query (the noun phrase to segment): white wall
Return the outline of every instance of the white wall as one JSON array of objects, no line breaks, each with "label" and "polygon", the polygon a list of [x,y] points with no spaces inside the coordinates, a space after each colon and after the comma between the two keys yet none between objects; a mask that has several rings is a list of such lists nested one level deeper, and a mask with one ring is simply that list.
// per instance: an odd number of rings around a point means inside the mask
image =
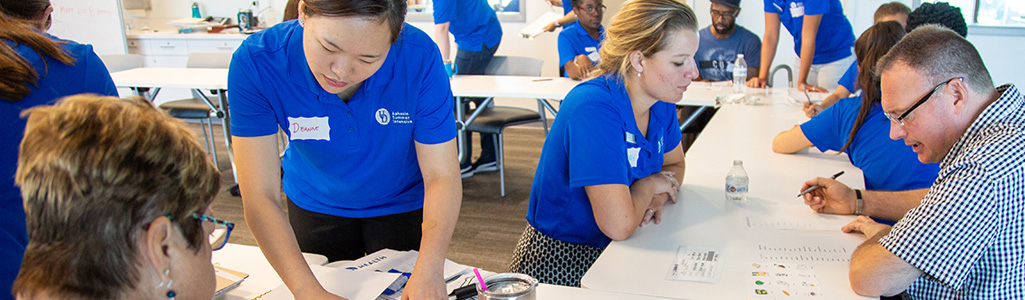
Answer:
[{"label": "white wall", "polygon": [[[545,60],[542,76],[558,76],[557,32],[543,34],[532,40],[521,38],[519,31],[551,8],[542,0],[525,0],[526,22],[502,22],[504,35],[497,55],[516,55],[536,57]],[[1012,52],[1025,48],[1025,36],[1002,36],[978,34],[970,31],[969,38],[979,50],[996,83],[1012,82],[1025,85],[1025,59],[1015,59],[1020,54]],[[171,20],[190,16],[191,0],[153,0],[153,10],[145,12],[145,17],[134,17],[141,22],[148,20],[152,23],[159,25]],[[874,11],[880,5],[891,0],[840,0],[845,6],[845,11],[854,28],[856,36],[871,25]],[[764,31],[763,2],[759,0],[742,0],[742,10],[736,22],[762,37]],[[239,8],[251,8],[253,0],[199,0],[204,15],[226,16],[234,18]],[[773,65],[785,64],[793,65],[796,56],[793,50],[793,37],[782,27]],[[280,18],[287,0],[257,0],[259,7],[264,9],[262,15],[276,23]],[[710,25],[709,0],[689,0],[696,13],[700,28]],[[607,26],[614,14],[620,10],[625,0],[606,0],[605,5],[609,8],[606,12],[604,22]],[[434,27],[432,22],[409,22],[433,37]],[[785,84],[784,76],[777,76],[775,85]],[[900,0],[910,6],[912,0]],[[523,107],[535,107],[530,104]],[[254,13],[260,10],[254,8]]]}]

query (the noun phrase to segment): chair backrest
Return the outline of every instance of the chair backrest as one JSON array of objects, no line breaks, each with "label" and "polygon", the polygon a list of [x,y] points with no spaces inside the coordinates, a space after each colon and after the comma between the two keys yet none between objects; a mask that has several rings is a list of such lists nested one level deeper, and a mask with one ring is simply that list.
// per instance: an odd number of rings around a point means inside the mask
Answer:
[{"label": "chair backrest", "polygon": [[486,67],[484,73],[486,75],[498,75],[521,76],[540,76],[544,60],[536,58],[517,56],[494,56]]},{"label": "chair backrest", "polygon": [[233,52],[193,52],[189,54],[186,67],[191,68],[229,68],[230,63]]},{"label": "chair backrest", "polygon": [[105,65],[109,72],[116,72],[131,69],[143,67],[144,57],[139,54],[110,54],[108,55],[101,55],[99,56],[101,60]]}]

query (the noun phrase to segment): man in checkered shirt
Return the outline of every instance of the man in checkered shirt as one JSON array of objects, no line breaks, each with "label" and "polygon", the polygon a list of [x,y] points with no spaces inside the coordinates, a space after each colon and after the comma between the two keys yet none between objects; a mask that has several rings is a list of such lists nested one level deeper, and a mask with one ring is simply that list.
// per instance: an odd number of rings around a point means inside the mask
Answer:
[{"label": "man in checkered shirt", "polygon": [[[914,30],[877,63],[876,74],[881,74],[882,109],[891,121],[890,138],[901,138],[914,149],[923,163],[939,162],[941,170],[937,179],[918,207],[913,208],[892,228],[862,216],[844,227],[844,232],[863,232],[868,239],[853,253],[850,274],[851,286],[858,294],[871,296],[903,294],[905,299],[1023,299],[1025,293],[1025,152],[1025,100],[1012,83],[994,88],[991,78],[974,46],[958,34],[946,28],[930,25]],[[855,193],[837,182],[830,182],[831,193]]]}]

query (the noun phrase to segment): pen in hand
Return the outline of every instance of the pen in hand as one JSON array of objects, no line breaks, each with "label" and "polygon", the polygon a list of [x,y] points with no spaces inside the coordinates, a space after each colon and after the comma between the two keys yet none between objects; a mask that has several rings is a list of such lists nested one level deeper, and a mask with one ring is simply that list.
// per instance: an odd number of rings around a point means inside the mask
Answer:
[{"label": "pen in hand", "polygon": [[[812,104],[812,102],[808,93],[806,89],[803,90],[803,91],[806,97],[808,104]],[[841,172],[842,174],[842,171]]]},{"label": "pen in hand", "polygon": [[[802,191],[797,197],[801,197],[806,194],[817,189],[821,187],[820,185],[814,185]],[[844,174],[844,171],[841,171],[831,176],[831,179],[835,180],[835,179]]]}]

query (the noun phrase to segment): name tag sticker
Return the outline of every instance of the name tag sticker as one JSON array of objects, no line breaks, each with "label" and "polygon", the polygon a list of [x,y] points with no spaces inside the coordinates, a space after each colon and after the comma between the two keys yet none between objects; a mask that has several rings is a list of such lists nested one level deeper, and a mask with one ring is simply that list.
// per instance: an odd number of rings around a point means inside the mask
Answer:
[{"label": "name tag sticker", "polygon": [[328,117],[288,117],[290,136],[290,140],[323,140],[330,141],[330,129],[328,119]]},{"label": "name tag sticker", "polygon": [[633,168],[637,167],[639,156],[640,148],[627,148],[627,158],[631,168]]}]

